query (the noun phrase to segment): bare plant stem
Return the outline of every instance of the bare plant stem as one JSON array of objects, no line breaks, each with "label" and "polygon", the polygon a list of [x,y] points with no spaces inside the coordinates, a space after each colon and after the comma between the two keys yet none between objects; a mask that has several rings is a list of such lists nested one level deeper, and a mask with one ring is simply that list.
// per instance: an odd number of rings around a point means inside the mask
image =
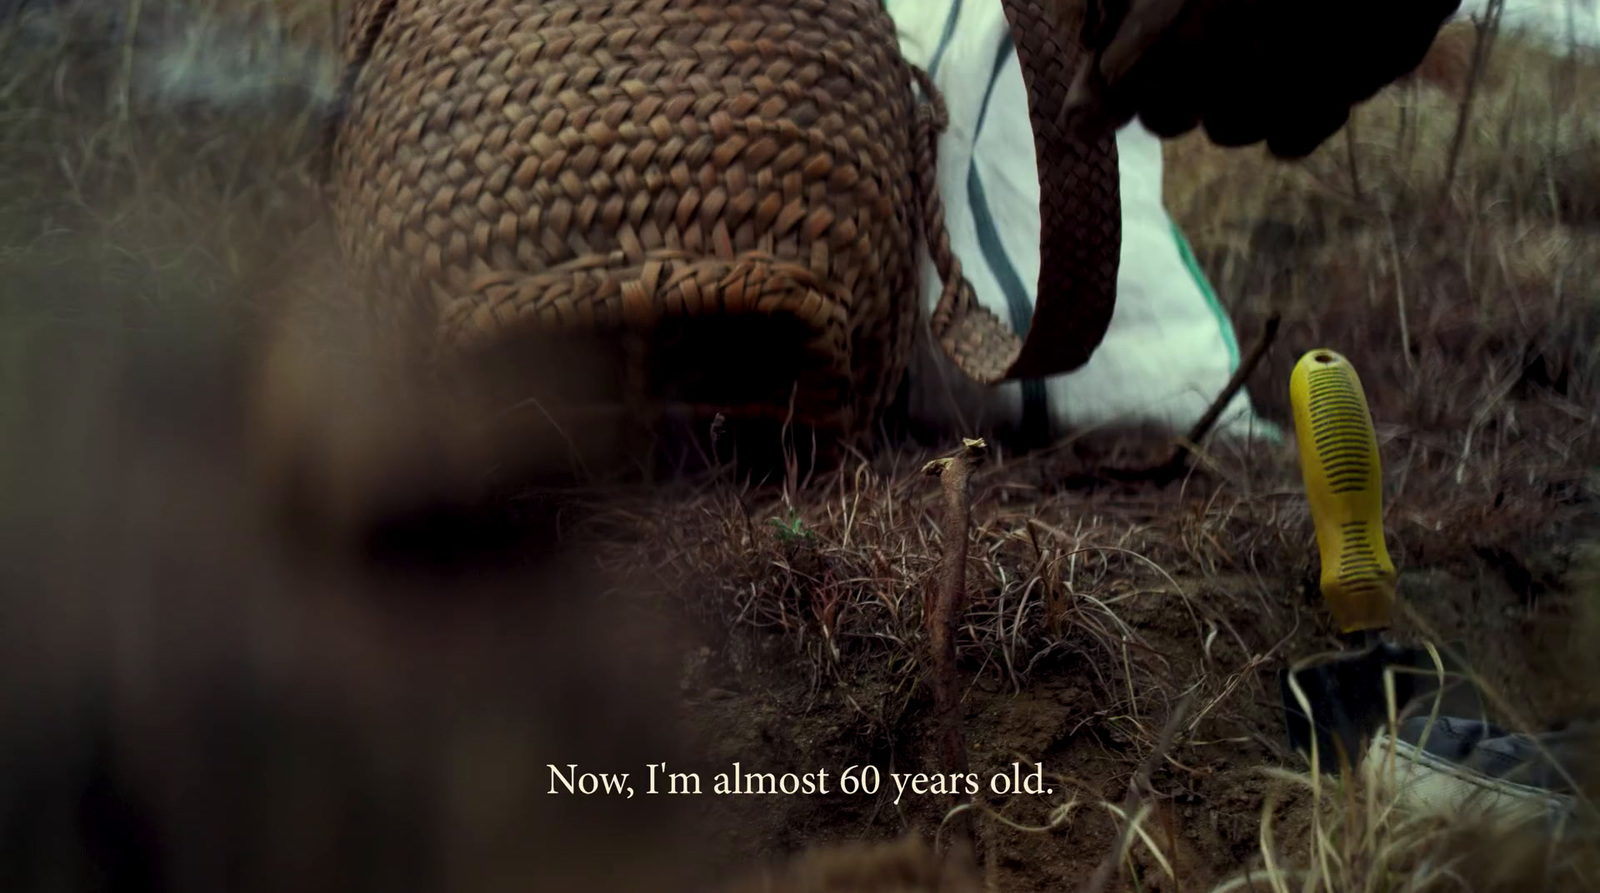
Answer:
[{"label": "bare plant stem", "polygon": [[1445,176],[1440,188],[1439,198],[1441,202],[1447,199],[1453,186],[1470,121],[1478,87],[1487,64],[1492,41],[1498,30],[1504,7],[1504,0],[1489,0],[1485,13],[1482,18],[1475,17],[1476,39],[1466,89],[1458,109],[1457,120],[1448,155]]},{"label": "bare plant stem", "polygon": [[1345,147],[1349,178],[1353,197],[1358,202],[1364,201],[1364,192],[1360,179],[1356,145],[1356,121],[1353,109],[1351,115],[1344,129],[1345,133]]},{"label": "bare plant stem", "polygon": [[131,108],[134,71],[134,61],[137,37],[142,15],[142,0],[130,0],[127,7],[127,30],[122,53],[122,67],[116,98],[118,119],[126,123],[131,113]]},{"label": "bare plant stem", "polygon": [[[970,477],[987,447],[982,439],[966,439],[957,456],[935,460],[924,466],[923,473],[939,476],[945,500],[944,556],[930,610],[926,613],[935,714],[939,728],[941,756],[946,772],[965,775],[970,765],[960,713],[960,688],[956,665],[955,634],[966,603],[965,574],[971,518]],[[973,838],[971,809],[962,809],[952,819],[952,845],[970,848]],[[956,794],[953,809],[970,803],[970,795]]]},{"label": "bare plant stem", "polygon": [[1407,371],[1415,375],[1417,370],[1417,361],[1411,354],[1411,325],[1406,316],[1406,294],[1405,271],[1400,264],[1400,237],[1394,233],[1394,217],[1385,212],[1383,219],[1389,230],[1389,258],[1394,264],[1394,299],[1395,311],[1400,323],[1400,354],[1405,358]]}]

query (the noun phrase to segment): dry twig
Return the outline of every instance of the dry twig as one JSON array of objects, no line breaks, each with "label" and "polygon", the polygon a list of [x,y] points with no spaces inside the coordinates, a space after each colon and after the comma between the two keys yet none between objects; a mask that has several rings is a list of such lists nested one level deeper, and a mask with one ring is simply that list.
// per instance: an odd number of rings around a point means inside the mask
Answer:
[{"label": "dry twig", "polygon": [[1490,0],[1482,17],[1473,16],[1476,34],[1466,88],[1458,108],[1455,129],[1447,156],[1445,174],[1439,190],[1439,201],[1446,200],[1454,183],[1459,162],[1464,145],[1480,83],[1487,64],[1494,37],[1498,33],[1505,5],[1504,0]]},{"label": "dry twig", "polygon": [[1156,744],[1130,779],[1128,793],[1120,809],[1124,822],[1115,846],[1104,858],[1096,870],[1080,889],[1079,893],[1101,893],[1113,877],[1141,817],[1140,813],[1150,786],[1150,777],[1154,769],[1165,757],[1172,745],[1173,740],[1187,713],[1191,699],[1186,697],[1175,706]]},{"label": "dry twig", "polygon": [[[940,731],[941,754],[945,772],[965,775],[968,770],[968,757],[959,709],[960,690],[956,666],[955,641],[957,626],[965,607],[965,574],[971,518],[970,477],[987,446],[983,439],[964,439],[962,450],[955,456],[935,460],[924,466],[923,473],[939,476],[945,497],[944,558],[931,609],[926,613],[935,711]],[[953,841],[956,845],[971,845],[972,833],[970,814],[964,810],[954,818]],[[954,806],[960,807],[970,798],[957,794]]]},{"label": "dry twig", "polygon": [[[1133,468],[1110,468],[1098,470],[1091,476],[1097,480],[1108,480],[1127,483],[1152,483],[1158,486],[1165,486],[1181,479],[1187,469],[1189,456],[1196,451],[1224,411],[1265,358],[1274,342],[1281,323],[1281,314],[1273,313],[1264,322],[1262,331],[1254,345],[1224,387],[1184,438],[1174,447],[1168,458],[1159,464]],[[1069,488],[1079,481],[1063,481],[1062,486]]]}]

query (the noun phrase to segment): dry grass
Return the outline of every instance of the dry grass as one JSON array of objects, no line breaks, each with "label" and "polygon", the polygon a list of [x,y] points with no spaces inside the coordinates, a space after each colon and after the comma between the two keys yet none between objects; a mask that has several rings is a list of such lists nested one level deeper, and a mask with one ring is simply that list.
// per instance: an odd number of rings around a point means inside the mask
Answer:
[{"label": "dry grass", "polygon": [[[1578,785],[1570,813],[1557,817],[1526,806],[1486,811],[1469,799],[1461,807],[1434,806],[1406,799],[1394,776],[1394,763],[1380,760],[1355,778],[1332,778],[1275,769],[1265,770],[1276,781],[1276,791],[1262,807],[1260,843],[1265,865],[1220,883],[1212,893],[1251,889],[1329,893],[1392,891],[1455,890],[1479,892],[1528,890],[1574,891],[1592,889],[1600,875],[1600,837],[1595,826],[1594,782],[1586,754],[1567,766]],[[1591,632],[1600,606],[1600,553],[1591,546],[1581,551],[1571,577],[1571,594],[1582,643]],[[1299,847],[1285,849],[1274,837],[1279,833],[1281,793],[1298,790],[1310,796],[1310,830]],[[1582,663],[1581,678],[1591,680],[1590,649],[1579,647],[1571,656]],[[1504,704],[1505,694],[1486,684],[1483,691],[1490,702]]]},{"label": "dry grass", "polygon": [[[1600,869],[1600,847],[1587,831],[1575,829],[1552,832],[1542,828],[1511,825],[1486,818],[1463,819],[1457,816],[1409,811],[1366,790],[1326,783],[1315,786],[1310,778],[1286,776],[1284,786],[1318,788],[1314,843],[1301,851],[1283,854],[1272,867],[1233,878],[1215,887],[1213,893],[1253,889],[1326,893],[1375,893],[1382,891],[1458,890],[1479,893],[1528,890],[1572,891],[1593,889],[1595,872]],[[1275,847],[1270,828],[1277,817],[1270,811],[1262,815],[1264,853]]]},{"label": "dry grass", "polygon": [[[314,109],[293,102],[210,109],[122,103],[122,76],[92,24],[18,29],[12,22],[0,34],[0,53],[7,61],[0,92],[0,244],[9,274],[0,301],[5,323],[0,332],[15,353],[35,325],[75,320],[86,325],[133,324],[157,310],[213,312],[234,318],[258,297],[264,280],[291,252],[298,237],[320,217],[311,198],[307,146]],[[217,51],[243,52],[236,42]]]},{"label": "dry grass", "polygon": [[[1600,447],[1600,119],[1578,99],[1600,90],[1600,64],[1558,60],[1504,36],[1493,48],[1489,86],[1477,95],[1451,186],[1444,185],[1462,92],[1425,82],[1392,89],[1358,112],[1349,142],[1341,134],[1303,165],[1266,164],[1256,151],[1222,152],[1193,137],[1170,146],[1169,202],[1243,334],[1273,311],[1285,318],[1278,348],[1251,386],[1260,411],[1286,424],[1288,369],[1305,349],[1333,346],[1356,362],[1378,421],[1389,488],[1391,552],[1407,570],[1452,567],[1492,554],[1533,598],[1557,587],[1532,557],[1576,522],[1594,518]],[[1196,778],[1202,754],[1249,746],[1284,758],[1262,680],[1290,652],[1320,643],[1321,615],[1301,590],[1312,577],[1315,547],[1290,447],[1217,447],[1191,476],[1167,489],[1062,486],[1087,461],[1072,445],[1021,461],[1002,456],[975,476],[968,604],[956,645],[966,673],[1020,694],[1067,663],[1085,674],[1098,702],[1086,721],[1127,742],[1124,774],[1153,759],[1153,792]],[[245,114],[119,105],[118,68],[101,53],[59,43],[20,55],[15,33],[0,40],[0,258],[0,384],[35,361],[36,334],[53,327],[128,328],[191,315],[235,327],[304,243],[321,239],[308,145],[317,110],[290,102]],[[732,642],[755,637],[792,645],[815,688],[849,692],[870,679],[888,694],[858,709],[881,734],[909,726],[923,705],[924,610],[942,555],[938,487],[918,474],[924,455],[889,454],[806,479],[796,468],[783,488],[743,488],[724,480],[608,499],[578,520],[573,536],[599,545],[601,563],[634,573],[634,595],[670,598]],[[1276,890],[1512,889],[1565,862],[1591,872],[1588,844],[1484,847],[1479,831],[1398,815],[1361,790],[1317,786],[1312,832],[1288,843],[1263,822],[1262,851],[1277,860],[1250,877]],[[330,27],[326,5],[277,3],[292,36],[324,41]],[[1140,826],[1129,846],[1154,857],[1151,878],[1184,863],[1159,832]],[[1061,802],[1049,823],[1071,821],[1076,803],[1104,801],[1104,779],[1065,779],[1075,798]],[[1467,863],[1441,874],[1457,854],[1504,852],[1494,871]],[[0,389],[0,420],[19,418],[21,390]],[[1572,663],[1568,679],[1592,678],[1592,669]]]},{"label": "dry grass", "polygon": [[[1394,88],[1356,112],[1351,145],[1338,135],[1302,166],[1264,164],[1256,151],[1224,152],[1194,138],[1169,146],[1168,204],[1189,235],[1243,331],[1272,308],[1285,314],[1285,346],[1268,381],[1280,380],[1303,346],[1321,341],[1353,351],[1381,423],[1479,435],[1499,430],[1509,439],[1521,430],[1510,422],[1526,422],[1535,439],[1566,442],[1567,425],[1504,417],[1511,404],[1547,404],[1582,428],[1595,401],[1597,319],[1594,273],[1600,262],[1600,124],[1590,107],[1574,99],[1600,89],[1600,63],[1555,58],[1502,34],[1492,47],[1489,67],[1499,88],[1478,90],[1452,188],[1441,195],[1461,100],[1427,82]],[[1287,395],[1271,388],[1257,393],[1257,402],[1281,418]]]},{"label": "dry grass", "polygon": [[[1258,151],[1220,151],[1195,136],[1169,146],[1169,202],[1243,334],[1275,311],[1285,318],[1279,348],[1251,389],[1261,412],[1287,424],[1287,371],[1305,350],[1330,346],[1352,357],[1370,394],[1385,459],[1391,550],[1406,571],[1461,567],[1490,555],[1525,599],[1560,590],[1559,572],[1538,567],[1545,555],[1558,566],[1577,549],[1563,537],[1593,535],[1600,452],[1600,117],[1576,99],[1600,86],[1597,60],[1555,58],[1512,35],[1500,35],[1467,123],[1453,181],[1444,185],[1463,94],[1458,67],[1433,59],[1435,80],[1397,86],[1360,109],[1351,128],[1301,165],[1267,163]],[[1307,599],[1284,598],[1311,575],[1314,549],[1292,454],[1261,445],[1213,455],[1198,474],[1169,491],[1060,489],[1075,462],[1052,455],[991,466],[976,479],[969,604],[958,645],[965,668],[1021,693],[1063,655],[1080,655],[1100,698],[1098,720],[1120,729],[1146,754],[1181,697],[1194,704],[1168,755],[1181,767],[1205,741],[1242,733],[1262,744],[1278,734],[1258,708],[1263,674],[1293,649],[1314,648],[1323,620]],[[803,486],[739,493],[725,486],[602,516],[605,533],[650,569],[654,590],[683,595],[688,608],[731,627],[783,635],[807,655],[818,684],[888,677],[897,696],[873,722],[892,726],[914,713],[923,665],[923,611],[940,555],[937,490],[915,476],[918,456],[862,462]],[[1250,876],[1276,890],[1375,890],[1567,888],[1595,877],[1596,855],[1587,839],[1514,841],[1497,832],[1393,811],[1377,792],[1317,785],[1307,847],[1286,853],[1266,815],[1262,851],[1276,856],[1275,868]],[[1500,678],[1521,676],[1518,698],[1568,689],[1556,710],[1592,706],[1592,678],[1563,653],[1550,661],[1559,677],[1529,680],[1530,666],[1499,668]],[[1495,623],[1455,608],[1448,619],[1493,641]],[[1474,38],[1470,28],[1450,34],[1454,53]],[[1480,864],[1486,838],[1498,842],[1489,867]],[[1578,637],[1571,655],[1592,653]]]},{"label": "dry grass", "polygon": [[[1269,769],[1281,790],[1303,790],[1312,797],[1311,830],[1300,849],[1282,854],[1274,838],[1279,823],[1277,795],[1268,799],[1262,810],[1260,843],[1267,862],[1263,868],[1237,876],[1216,887],[1213,893],[1249,889],[1335,893],[1390,891],[1459,890],[1480,893],[1528,890],[1572,891],[1593,889],[1600,876],[1600,835],[1596,835],[1593,779],[1574,766],[1580,785],[1571,814],[1549,821],[1536,811],[1515,813],[1425,806],[1403,801],[1391,775],[1393,765],[1379,765],[1359,779],[1333,779]],[[1579,559],[1572,590],[1579,625],[1590,633],[1600,610],[1600,552],[1589,551]],[[1504,700],[1492,687],[1485,691],[1491,700]],[[1573,656],[1583,661],[1593,650],[1581,650]]]}]

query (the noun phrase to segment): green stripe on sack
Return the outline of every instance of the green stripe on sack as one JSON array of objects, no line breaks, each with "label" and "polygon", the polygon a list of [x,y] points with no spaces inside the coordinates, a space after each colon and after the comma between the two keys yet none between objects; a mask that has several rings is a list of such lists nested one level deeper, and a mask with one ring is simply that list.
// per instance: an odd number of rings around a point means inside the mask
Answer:
[{"label": "green stripe on sack", "polygon": [[1181,258],[1193,281],[1204,297],[1211,312],[1218,323],[1219,331],[1229,353],[1229,368],[1231,373],[1237,370],[1241,360],[1240,353],[1229,315],[1222,306],[1216,293],[1200,266],[1186,237],[1176,222],[1170,221],[1171,230]]},{"label": "green stripe on sack", "polygon": [[[1228,352],[1230,375],[1238,370],[1241,360],[1240,352],[1230,316],[1222,306],[1214,289],[1201,268],[1185,235],[1175,221],[1171,221],[1171,230],[1181,258],[1193,281],[1202,294],[1217,323],[1219,331]],[[1268,420],[1256,416],[1252,413],[1250,433],[1271,443],[1281,445],[1284,441],[1284,434],[1280,428]]]},{"label": "green stripe on sack", "polygon": [[927,70],[930,79],[935,77],[945,52],[953,36],[956,24],[962,8],[962,0],[954,0],[948,12],[939,43]]}]

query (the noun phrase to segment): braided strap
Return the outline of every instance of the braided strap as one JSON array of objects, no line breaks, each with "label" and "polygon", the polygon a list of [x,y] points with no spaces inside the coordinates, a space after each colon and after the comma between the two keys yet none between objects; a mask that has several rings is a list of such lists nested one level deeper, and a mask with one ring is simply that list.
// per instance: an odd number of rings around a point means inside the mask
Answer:
[{"label": "braided strap", "polygon": [[1062,10],[1052,13],[1031,0],[1005,0],[1004,4],[1027,87],[1041,187],[1041,267],[1033,316],[1021,335],[979,302],[951,249],[937,183],[937,141],[948,123],[948,113],[938,90],[924,71],[914,75],[928,101],[918,110],[917,167],[926,244],[944,287],[928,322],[935,340],[963,373],[983,385],[1069,372],[1086,363],[1108,329],[1114,305],[1120,246],[1120,198],[1114,133],[1084,135],[1069,128],[1059,115],[1073,76],[1087,56],[1079,40],[1079,27],[1063,27],[1061,19],[1087,14],[1073,2],[1058,3]]}]

